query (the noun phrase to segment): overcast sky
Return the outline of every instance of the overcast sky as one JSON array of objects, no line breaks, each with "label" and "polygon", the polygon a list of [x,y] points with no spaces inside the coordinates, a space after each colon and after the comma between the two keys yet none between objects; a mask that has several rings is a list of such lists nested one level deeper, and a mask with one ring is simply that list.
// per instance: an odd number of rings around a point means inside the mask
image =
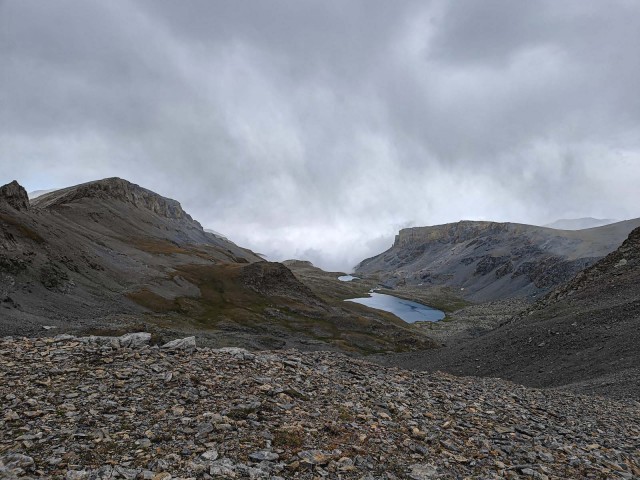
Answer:
[{"label": "overcast sky", "polygon": [[304,258],[326,268],[348,270],[357,262],[389,247],[398,228],[477,219],[543,224],[556,219],[589,216],[620,219],[640,217],[640,1],[499,1],[299,0],[63,1],[0,0],[0,184],[16,179],[29,190],[60,187],[112,176],[122,177],[177,200],[204,225],[274,259]]}]

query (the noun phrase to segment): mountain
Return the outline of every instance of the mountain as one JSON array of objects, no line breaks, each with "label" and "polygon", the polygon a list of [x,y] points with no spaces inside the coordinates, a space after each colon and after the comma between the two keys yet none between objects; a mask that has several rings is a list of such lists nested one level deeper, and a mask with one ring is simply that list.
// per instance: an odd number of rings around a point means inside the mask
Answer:
[{"label": "mountain", "polygon": [[452,347],[444,348],[432,355],[428,352],[418,355],[395,358],[394,364],[428,370],[442,370],[457,374],[499,377],[534,387],[562,387],[585,393],[594,393],[611,396],[640,398],[640,270],[640,228],[636,228],[620,247],[592,266],[579,273],[567,283],[555,289],[530,307],[501,326],[478,338]]},{"label": "mountain", "polygon": [[571,219],[560,219],[548,224],[544,225],[544,227],[562,230],[578,230],[598,227],[618,222],[618,220],[612,219],[598,219],[590,217],[583,217],[585,218]]},{"label": "mountain", "polygon": [[390,286],[442,286],[455,287],[465,299],[476,301],[489,301],[518,296],[537,296],[570,279],[576,274],[616,248],[634,228],[640,226],[640,218],[586,230],[564,231],[530,225],[479,221],[462,221],[450,224],[403,229],[398,234],[392,247],[381,254],[362,261],[355,269],[355,275],[376,278],[383,284]]},{"label": "mountain", "polygon": [[253,252],[206,231],[175,201],[119,178],[110,178],[53,191],[30,201],[25,190],[16,181],[0,188],[0,335],[40,335],[45,327],[65,331],[103,334],[143,329],[153,332],[156,337],[172,337],[186,333],[198,335],[202,343],[214,346],[234,345],[255,348],[296,347],[306,349],[330,348],[364,352],[428,347],[433,344],[426,336],[393,317],[345,306],[329,305],[305,286],[282,264],[266,262]]}]

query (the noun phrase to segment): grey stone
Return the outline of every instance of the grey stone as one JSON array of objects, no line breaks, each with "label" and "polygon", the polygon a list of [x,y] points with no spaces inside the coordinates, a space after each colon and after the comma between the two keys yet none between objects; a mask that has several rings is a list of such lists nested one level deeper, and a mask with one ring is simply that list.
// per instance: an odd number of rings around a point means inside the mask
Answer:
[{"label": "grey stone", "polygon": [[0,461],[9,469],[15,469],[20,468],[26,471],[35,469],[35,463],[33,458],[29,456],[23,454],[15,453],[4,454],[1,458],[0,456]]},{"label": "grey stone", "polygon": [[251,459],[258,462],[263,461],[273,461],[279,459],[279,455],[273,452],[268,451],[264,450],[265,451],[258,451],[250,454],[249,457]]},{"label": "grey stone", "polygon": [[433,479],[438,477],[438,471],[436,467],[430,464],[422,463],[424,464],[414,464],[410,466],[409,478],[416,480],[424,480]]},{"label": "grey stone", "polygon": [[219,455],[217,450],[211,449],[213,450],[208,450],[201,454],[202,458],[208,461],[215,461],[218,457]]},{"label": "grey stone", "polygon": [[119,338],[119,342],[121,347],[135,348],[139,348],[149,344],[151,337],[151,333],[141,332],[131,333],[123,335]]},{"label": "grey stone", "polygon": [[65,480],[84,480],[88,479],[90,474],[88,471],[84,470],[68,470],[65,476]]},{"label": "grey stone", "polygon": [[164,344],[161,348],[165,350],[172,351],[184,351],[191,352],[196,349],[196,341],[194,336],[173,340]]}]

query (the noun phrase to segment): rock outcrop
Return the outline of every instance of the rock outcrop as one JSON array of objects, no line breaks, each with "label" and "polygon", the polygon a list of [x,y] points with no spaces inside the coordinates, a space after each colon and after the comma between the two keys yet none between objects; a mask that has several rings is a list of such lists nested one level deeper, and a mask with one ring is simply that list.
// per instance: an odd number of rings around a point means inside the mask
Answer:
[{"label": "rock outcrop", "polygon": [[185,338],[177,339],[171,341],[164,344],[161,348],[167,351],[180,351],[193,352],[196,348],[196,340],[194,336],[190,336]]},{"label": "rock outcrop", "polygon": [[10,183],[0,187],[0,202],[4,202],[16,210],[26,210],[30,207],[29,199],[26,190],[15,180]]},{"label": "rock outcrop", "polygon": [[310,304],[320,304],[321,302],[312,291],[295,277],[291,270],[281,263],[275,262],[257,262],[243,267],[241,280],[244,285],[253,290],[264,295],[271,296],[275,296],[296,297],[304,300]]}]

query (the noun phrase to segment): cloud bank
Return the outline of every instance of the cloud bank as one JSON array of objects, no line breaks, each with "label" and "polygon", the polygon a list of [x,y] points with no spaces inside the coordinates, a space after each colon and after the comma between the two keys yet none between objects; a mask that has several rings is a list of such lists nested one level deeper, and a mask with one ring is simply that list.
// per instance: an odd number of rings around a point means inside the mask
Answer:
[{"label": "cloud bank", "polygon": [[389,247],[398,228],[471,219],[546,223],[555,219],[588,216],[623,219],[640,216],[640,96],[636,93],[640,77],[640,4],[632,1],[593,2],[431,1],[334,0],[328,1],[175,1],[0,0],[0,179],[20,181],[30,190],[58,187],[116,175],[178,200],[200,222],[273,259],[306,258],[325,268],[347,270],[356,263]]}]

